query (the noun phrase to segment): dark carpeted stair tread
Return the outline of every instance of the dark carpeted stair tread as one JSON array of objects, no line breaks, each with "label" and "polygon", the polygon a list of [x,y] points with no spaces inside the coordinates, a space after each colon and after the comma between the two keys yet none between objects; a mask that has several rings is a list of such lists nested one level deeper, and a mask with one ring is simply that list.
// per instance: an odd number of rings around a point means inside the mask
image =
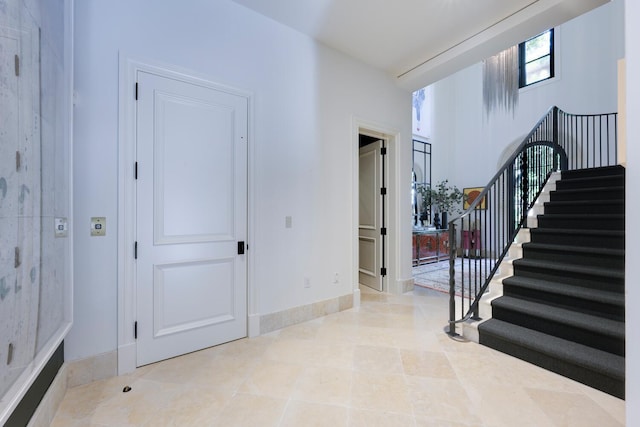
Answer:
[{"label": "dark carpeted stair tread", "polygon": [[607,176],[592,176],[568,178],[563,178],[556,183],[556,188],[559,189],[582,188],[592,188],[623,185],[624,181],[624,175],[611,175]]},{"label": "dark carpeted stair tread", "polygon": [[568,252],[590,254],[594,254],[613,257],[620,257],[624,258],[625,254],[625,251],[621,249],[607,248],[566,245],[561,245],[542,243],[528,242],[522,244],[522,248],[528,248],[540,250],[547,250],[559,252]]},{"label": "dark carpeted stair tread", "polygon": [[563,229],[545,228],[539,227],[537,228],[532,228],[530,229],[532,233],[543,234],[562,234],[570,236],[573,235],[580,235],[587,234],[597,236],[618,236],[625,237],[625,230],[604,230],[594,229],[586,231],[583,229]]},{"label": "dark carpeted stair tread", "polygon": [[572,243],[570,244],[593,247],[601,247],[623,249],[625,242],[625,234],[624,230],[573,229],[557,228],[538,227],[530,229],[531,237],[532,242],[540,243],[561,244]]},{"label": "dark carpeted stair tread", "polygon": [[479,324],[480,336],[480,343],[483,344],[483,335],[492,335],[520,346],[588,369],[600,373],[617,380],[625,380],[625,358],[623,357],[540,332],[494,319]]},{"label": "dark carpeted stair tread", "polygon": [[539,260],[522,258],[513,261],[514,267],[520,266],[530,268],[537,268],[547,270],[556,270],[565,273],[575,273],[606,278],[619,279],[624,279],[624,271],[620,269],[603,267],[585,266],[572,264],[568,264],[561,262],[556,262],[544,260]]},{"label": "dark carpeted stair tread", "polygon": [[625,326],[624,322],[613,320],[539,303],[532,302],[521,299],[506,296],[502,296],[492,301],[492,308],[514,311],[532,318],[543,319],[547,321],[558,323],[604,336],[610,337],[614,339],[624,340],[625,334]]},{"label": "dark carpeted stair tread", "polygon": [[617,200],[624,197],[624,186],[618,186],[616,187],[599,187],[595,188],[563,189],[554,190],[549,193],[549,201],[554,202],[558,201],[589,200]]},{"label": "dark carpeted stair tread", "polygon": [[624,309],[625,301],[624,293],[620,292],[614,292],[577,286],[560,282],[544,280],[521,276],[511,276],[503,280],[503,285],[529,289],[551,294],[561,295],[579,299],[591,301],[617,306]]},{"label": "dark carpeted stair tread", "polygon": [[537,216],[538,218],[561,219],[573,219],[582,220],[584,219],[596,221],[604,220],[619,219],[624,219],[626,214],[610,214],[588,213],[564,213],[560,214],[552,213],[545,213]]},{"label": "dark carpeted stair tread", "polygon": [[545,228],[551,228],[556,229],[563,228],[582,229],[590,230],[594,229],[609,230],[624,230],[625,224],[625,213],[560,213],[556,214],[546,213],[537,216],[538,226]]},{"label": "dark carpeted stair tread", "polygon": [[567,179],[567,180],[594,176],[601,177],[614,175],[615,176],[620,175],[624,176],[626,171],[624,167],[620,165],[615,165],[611,166],[606,166],[591,168],[577,169],[562,171],[561,176],[562,179]]},{"label": "dark carpeted stair tread", "polygon": [[610,200],[587,200],[561,201],[545,202],[544,205],[544,213],[582,213],[586,212],[595,213],[624,213],[625,205],[624,199],[612,199]]}]

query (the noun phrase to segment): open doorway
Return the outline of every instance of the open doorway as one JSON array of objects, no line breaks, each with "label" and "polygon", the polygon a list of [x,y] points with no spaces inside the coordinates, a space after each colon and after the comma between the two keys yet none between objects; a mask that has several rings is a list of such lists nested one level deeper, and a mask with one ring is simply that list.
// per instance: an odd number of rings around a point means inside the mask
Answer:
[{"label": "open doorway", "polygon": [[384,287],[383,282],[387,272],[386,261],[387,229],[386,198],[387,194],[386,173],[386,139],[359,133],[359,205],[358,228],[358,279],[360,284],[378,291],[383,291]]}]

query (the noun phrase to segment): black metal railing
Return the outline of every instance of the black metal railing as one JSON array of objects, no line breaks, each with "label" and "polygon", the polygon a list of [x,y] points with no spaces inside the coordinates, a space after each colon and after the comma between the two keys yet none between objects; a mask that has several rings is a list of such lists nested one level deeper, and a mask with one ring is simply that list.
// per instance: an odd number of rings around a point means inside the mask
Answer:
[{"label": "black metal railing", "polygon": [[[553,106],[540,120],[496,174],[462,214],[449,221],[450,249],[450,269],[449,334],[455,335],[456,324],[472,318],[479,319],[479,302],[520,229],[526,226],[527,213],[533,205],[553,171],[599,167],[617,164],[617,113],[590,115],[576,115],[566,113]],[[457,260],[459,254],[462,260]]]}]

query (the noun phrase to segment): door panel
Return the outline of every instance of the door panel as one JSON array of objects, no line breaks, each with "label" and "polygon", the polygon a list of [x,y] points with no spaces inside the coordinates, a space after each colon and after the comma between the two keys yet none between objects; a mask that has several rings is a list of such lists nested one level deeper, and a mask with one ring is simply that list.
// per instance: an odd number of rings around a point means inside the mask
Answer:
[{"label": "door panel", "polygon": [[[155,244],[226,240],[234,239],[234,159],[235,153],[233,136],[234,110],[226,106],[213,105],[209,103],[165,93],[160,93],[156,95],[155,154],[155,213],[157,220],[155,234]],[[208,141],[219,141],[215,145]]]},{"label": "door panel", "polygon": [[360,149],[359,172],[359,283],[380,291],[383,289],[381,272],[382,262],[382,238],[381,234],[382,222],[382,205],[380,191],[382,184],[382,158],[381,153],[382,141],[377,141]]},{"label": "door panel", "polygon": [[246,255],[237,255],[237,242],[246,240],[247,204],[247,98],[147,72],[138,72],[139,91],[137,123],[138,140],[137,223],[138,258],[136,279],[138,320],[137,362],[139,366],[247,336],[247,298]]}]

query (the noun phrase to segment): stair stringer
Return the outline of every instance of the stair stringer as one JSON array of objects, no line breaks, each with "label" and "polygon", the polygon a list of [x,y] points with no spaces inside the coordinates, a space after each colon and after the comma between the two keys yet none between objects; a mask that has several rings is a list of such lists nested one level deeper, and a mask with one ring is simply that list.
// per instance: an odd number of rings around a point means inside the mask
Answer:
[{"label": "stair stringer", "polygon": [[539,196],[532,207],[527,214],[527,228],[521,228],[517,234],[514,240],[510,245],[507,254],[500,264],[496,273],[489,284],[488,292],[483,295],[479,303],[479,313],[481,320],[472,320],[462,323],[462,336],[466,339],[478,343],[479,337],[478,326],[485,321],[492,318],[492,309],[491,302],[499,297],[503,296],[503,287],[502,280],[513,275],[513,261],[522,258],[522,244],[530,242],[530,229],[538,226],[538,215],[544,214],[544,204],[550,201],[550,193],[556,190],[556,183],[561,177],[561,172],[558,171],[551,174]]}]

